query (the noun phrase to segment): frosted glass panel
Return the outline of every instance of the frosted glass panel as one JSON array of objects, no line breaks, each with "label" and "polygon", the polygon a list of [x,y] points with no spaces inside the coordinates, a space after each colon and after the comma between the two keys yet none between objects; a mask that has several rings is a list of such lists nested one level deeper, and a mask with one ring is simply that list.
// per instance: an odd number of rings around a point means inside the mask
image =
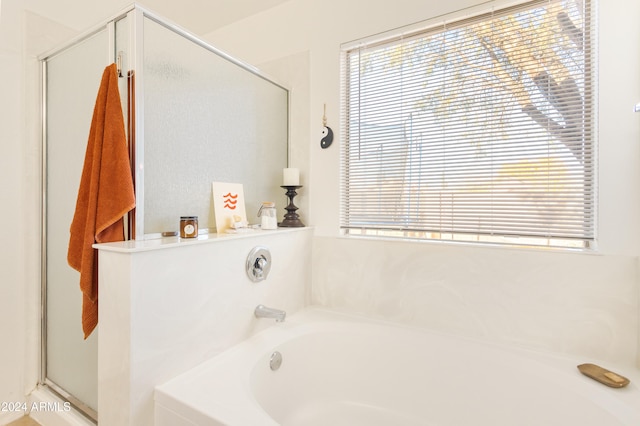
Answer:
[{"label": "frosted glass panel", "polygon": [[211,183],[215,181],[243,183],[247,215],[250,222],[257,223],[256,213],[262,201],[276,201],[279,214],[284,216],[285,197],[282,188],[282,169],[287,165],[288,119],[288,91],[150,19],[144,18],[144,197],[144,234],[150,234],[178,229],[179,217],[185,215],[198,215],[200,228],[215,228],[211,190]]},{"label": "frosted glass panel", "polygon": [[73,217],[95,100],[108,56],[108,35],[106,29],[47,60],[47,176],[46,276],[47,292],[47,348],[46,371],[48,379],[93,409],[97,411],[97,352],[98,328],[84,341],[81,323],[82,295],[79,286],[79,273],[67,265],[66,257],[69,240],[69,229]]}]

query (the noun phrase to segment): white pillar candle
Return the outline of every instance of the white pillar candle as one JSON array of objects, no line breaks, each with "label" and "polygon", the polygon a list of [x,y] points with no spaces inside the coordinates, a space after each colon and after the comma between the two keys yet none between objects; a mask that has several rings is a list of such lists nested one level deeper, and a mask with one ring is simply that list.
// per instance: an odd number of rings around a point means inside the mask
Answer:
[{"label": "white pillar candle", "polygon": [[286,168],[284,169],[283,170],[283,186],[298,186],[299,184],[299,169],[297,168]]}]

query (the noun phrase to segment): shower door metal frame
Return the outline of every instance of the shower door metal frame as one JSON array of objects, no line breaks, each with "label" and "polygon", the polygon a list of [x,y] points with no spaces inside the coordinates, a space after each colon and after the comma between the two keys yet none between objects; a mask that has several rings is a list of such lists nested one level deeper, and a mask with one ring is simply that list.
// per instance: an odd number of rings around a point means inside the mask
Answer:
[{"label": "shower door metal frame", "polygon": [[48,162],[47,153],[48,146],[47,131],[47,92],[48,88],[47,77],[47,61],[73,47],[82,43],[106,29],[108,41],[106,63],[116,62],[115,41],[115,23],[119,20],[129,16],[133,10],[133,5],[104,22],[95,26],[67,43],[38,57],[40,64],[40,104],[41,145],[42,149],[41,162],[42,185],[41,190],[41,275],[41,324],[40,336],[41,340],[39,384],[50,390],[69,403],[80,413],[93,423],[98,423],[98,412],[48,378],[47,372],[48,340],[47,311],[48,307],[47,298],[47,232],[48,228],[47,221],[48,216],[47,211],[48,196],[47,191],[47,166]]}]

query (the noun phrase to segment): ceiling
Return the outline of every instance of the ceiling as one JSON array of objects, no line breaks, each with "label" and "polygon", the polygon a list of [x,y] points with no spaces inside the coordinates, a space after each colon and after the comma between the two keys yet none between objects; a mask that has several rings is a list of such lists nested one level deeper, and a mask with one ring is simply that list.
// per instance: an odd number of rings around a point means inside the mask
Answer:
[{"label": "ceiling", "polygon": [[[188,31],[198,35],[203,35],[249,16],[271,8],[288,0],[144,0],[136,3],[141,6],[182,27]],[[12,0],[21,2],[25,9],[59,23],[80,32],[99,24],[133,4],[131,0]]]}]

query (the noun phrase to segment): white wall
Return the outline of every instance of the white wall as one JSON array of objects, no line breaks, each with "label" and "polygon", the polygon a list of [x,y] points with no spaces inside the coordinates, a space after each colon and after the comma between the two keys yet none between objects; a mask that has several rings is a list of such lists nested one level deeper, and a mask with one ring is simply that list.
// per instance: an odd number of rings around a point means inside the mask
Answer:
[{"label": "white wall", "polygon": [[[313,231],[307,227],[230,236],[224,235],[196,241],[179,241],[178,238],[102,245],[99,253],[100,271],[100,318],[98,383],[100,425],[153,426],[153,396],[154,388],[274,323],[273,319],[256,319],[253,313],[256,306],[262,304],[294,314],[308,303],[311,266],[311,242]],[[267,279],[256,283],[250,280],[245,271],[247,256],[256,245],[270,249],[272,266]]]},{"label": "white wall", "polygon": [[[310,124],[305,138],[292,142],[309,152],[308,187],[310,224],[316,227],[313,282],[314,302],[385,317],[428,327],[629,364],[634,362],[638,337],[638,292],[636,258],[640,252],[640,116],[632,111],[640,97],[640,29],[636,21],[640,13],[640,3],[634,0],[599,1],[599,147],[598,252],[594,254],[568,254],[538,250],[495,249],[432,243],[372,242],[339,237],[339,141],[326,151],[319,148],[319,135],[324,102],[331,128],[339,135],[340,83],[339,68],[340,44],[467,8],[482,9],[480,0],[453,0],[439,3],[414,0],[383,1],[292,0],[280,6],[204,36],[209,42],[248,62],[256,65],[305,51],[309,58]],[[498,0],[487,7],[507,3]]]},{"label": "white wall", "polygon": [[[22,65],[21,40],[11,37],[20,27],[20,21],[12,21],[12,13],[6,1],[2,5],[3,10],[0,16],[0,67],[2,74],[0,85],[3,101],[0,105],[0,128],[2,132],[0,139],[0,187],[0,222],[8,225],[3,235],[0,247],[0,327],[3,349],[0,353],[0,401],[24,401],[22,377],[24,369],[23,355],[25,346],[25,313],[23,253],[24,247],[22,238],[25,228],[20,217],[24,184],[20,178],[24,174],[23,153],[23,129],[19,124],[23,118],[21,113],[23,94],[23,86],[21,80],[16,81],[9,77],[19,75]],[[16,417],[16,413],[0,412],[0,424]]]}]

